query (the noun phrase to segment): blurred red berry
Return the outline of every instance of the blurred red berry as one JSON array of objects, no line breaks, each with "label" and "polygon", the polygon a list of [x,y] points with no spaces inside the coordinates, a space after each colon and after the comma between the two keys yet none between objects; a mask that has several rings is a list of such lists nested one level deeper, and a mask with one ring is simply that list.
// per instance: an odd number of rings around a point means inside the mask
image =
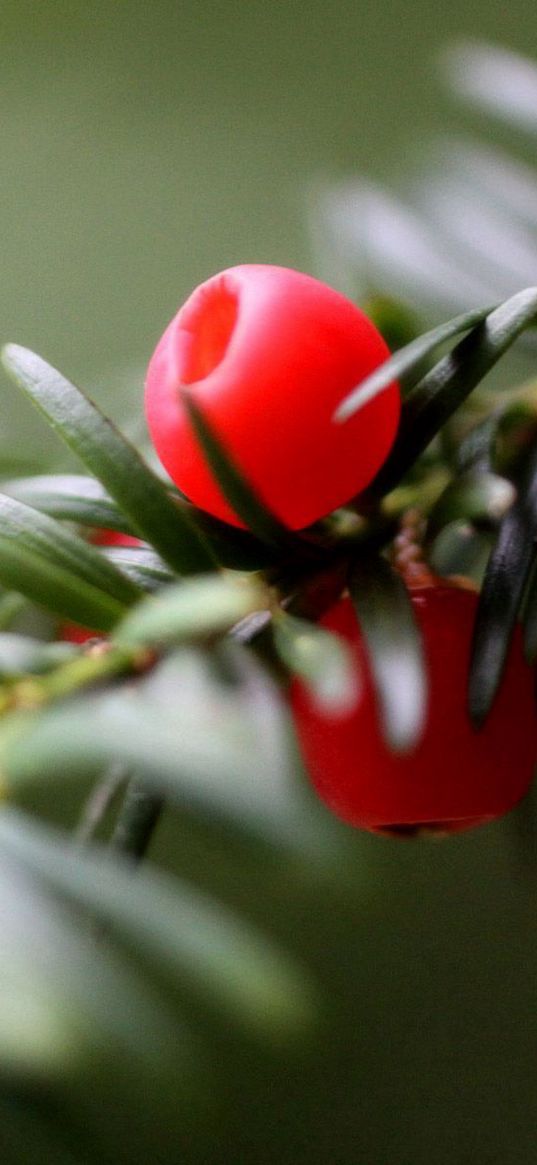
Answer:
[{"label": "blurred red berry", "polygon": [[198,445],[180,394],[187,387],[234,461],[268,507],[291,529],[307,526],[353,498],[368,485],[384,461],[394,440],[400,409],[399,387],[395,382],[342,425],[333,423],[334,410],[346,395],[389,356],[388,347],[370,320],[344,296],[309,276],[286,268],[264,265],[241,265],[220,273],[196,289],[166,329],[150,361],[146,383],[146,409],[149,428],[158,455],[175,483],[195,505],[235,525],[241,524],[220,491]]},{"label": "blurred red berry", "polygon": [[140,546],[141,540],[137,537],[109,529],[103,528],[96,528],[92,533],[89,540],[93,545],[125,547],[130,547],[134,548]]},{"label": "blurred red berry", "polygon": [[292,683],[291,701],[301,748],[312,783],[325,803],[345,821],[365,829],[406,834],[420,828],[452,832],[481,824],[505,814],[525,795],[532,778],[537,756],[537,722],[534,694],[534,675],[523,656],[520,629],[516,629],[501,687],[487,722],[479,732],[472,727],[466,708],[470,646],[478,596],[472,591],[440,582],[411,591],[411,599],[424,647],[429,685],[428,714],[423,737],[411,752],[401,756],[391,752],[382,738],[373,684],[361,632],[349,597],[341,598],[321,620],[323,626],[341,635],[351,648],[361,680],[361,691],[354,708],[338,716],[321,711],[302,682]]}]

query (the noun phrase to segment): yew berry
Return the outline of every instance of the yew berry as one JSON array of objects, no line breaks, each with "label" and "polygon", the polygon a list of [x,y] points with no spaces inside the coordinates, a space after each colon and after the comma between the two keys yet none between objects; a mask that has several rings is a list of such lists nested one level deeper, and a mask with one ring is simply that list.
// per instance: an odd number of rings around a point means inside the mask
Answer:
[{"label": "yew berry", "polygon": [[352,710],[336,716],[320,710],[301,681],[292,684],[291,701],[299,740],[309,775],[322,800],[343,820],[365,829],[406,834],[423,829],[452,832],[480,825],[509,811],[528,790],[537,757],[537,720],[535,708],[533,671],[524,660],[519,629],[515,633],[501,687],[487,723],[478,731],[472,727],[466,708],[468,665],[477,594],[468,590],[440,582],[410,592],[417,623],[422,636],[429,683],[428,715],[422,738],[409,754],[393,755],[382,738],[373,686],[360,629],[349,597],[340,598],[320,621],[325,627],[341,635],[351,648],[361,680],[361,691]]},{"label": "yew berry", "polygon": [[395,382],[342,425],[333,423],[333,413],[347,393],[387,358],[390,351],[370,320],[344,296],[306,274],[275,266],[243,264],[216,275],[196,289],[166,329],[150,361],[146,381],[146,410],[149,429],[158,455],[174,482],[195,505],[235,525],[242,525],[223,496],[194,437],[181,392],[188,388],[233,460],[268,507],[290,528],[304,528],[354,497],[368,485],[384,461],[395,436],[400,410],[399,388]]},{"label": "yew berry", "polygon": [[140,547],[141,541],[138,537],[109,529],[105,528],[98,528],[93,531],[89,541],[95,545],[104,546],[111,546],[131,548]]}]

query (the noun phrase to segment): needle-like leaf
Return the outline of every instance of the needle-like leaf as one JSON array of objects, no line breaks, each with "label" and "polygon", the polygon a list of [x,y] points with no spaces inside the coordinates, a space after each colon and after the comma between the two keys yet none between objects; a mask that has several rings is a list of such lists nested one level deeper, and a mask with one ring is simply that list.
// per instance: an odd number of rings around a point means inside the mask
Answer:
[{"label": "needle-like leaf", "polygon": [[212,429],[192,395],[185,391],[183,395],[183,400],[197,438],[209,465],[227,501],[251,532],[262,542],[287,554],[318,557],[318,551],[297,534],[293,534],[264,504],[246,480]]},{"label": "needle-like leaf", "polygon": [[410,393],[403,406],[400,428],[390,455],[367,492],[370,497],[380,498],[397,484],[457,409],[525,329],[534,323],[537,316],[537,288],[533,287],[520,292],[495,309],[446,356],[428,372]]},{"label": "needle-like leaf", "polygon": [[334,415],[334,419],[338,424],[347,420],[388,387],[395,379],[404,382],[407,388],[415,384],[421,374],[424,363],[430,355],[450,339],[470,330],[482,322],[492,309],[487,308],[464,313],[446,322],[419,336],[389,358],[350,393],[340,404]]},{"label": "needle-like leaf", "polygon": [[407,752],[417,743],[425,723],[427,696],[427,682],[421,642],[407,590],[402,581],[385,560],[379,557],[358,560],[354,563],[349,580],[349,588],[360,626],[367,648],[371,669],[377,692],[381,722],[388,745],[397,752]]},{"label": "needle-like leaf", "polygon": [[127,517],[134,532],[151,543],[178,574],[197,573],[214,568],[214,560],[208,545],[186,512],[174,503],[165,486],[148,467],[134,448],[92,401],[55,369],[34,353],[15,344],[8,344],[3,351],[2,358],[5,368],[45,416],[54,429],[99,480]]},{"label": "needle-like leaf", "polygon": [[493,704],[502,676],[512,634],[535,555],[535,538],[537,534],[537,457],[534,452],[519,491],[517,499],[502,521],[494,548],[490,557],[485,575],[475,624],[469,684],[469,708],[472,719],[477,726],[484,722]]}]

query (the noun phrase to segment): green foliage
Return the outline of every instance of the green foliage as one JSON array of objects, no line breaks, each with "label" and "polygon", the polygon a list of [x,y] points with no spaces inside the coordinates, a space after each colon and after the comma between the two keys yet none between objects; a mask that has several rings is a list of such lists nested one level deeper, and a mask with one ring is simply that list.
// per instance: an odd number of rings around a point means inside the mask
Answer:
[{"label": "green foliage", "polygon": [[348,706],[352,707],[358,694],[353,662],[347,644],[316,624],[281,611],[275,620],[274,633],[274,647],[283,663],[293,675],[304,681],[319,706],[328,711],[333,709],[337,712]]},{"label": "green foliage", "polygon": [[[450,418],[525,329],[534,324],[537,314],[537,288],[528,288],[493,310],[486,312],[484,317],[450,353],[444,357],[420,380],[412,385],[412,389],[404,403],[401,423],[396,441],[388,458],[369,491],[374,495],[381,495],[395,486]],[[425,353],[441,342],[435,328],[431,347],[426,343],[413,342],[411,357],[407,359],[403,348],[385,364],[382,379],[380,372],[374,384],[374,392],[378,392],[397,375],[398,368],[402,368],[408,385],[411,373],[418,373]],[[369,385],[367,381],[360,387],[365,398],[369,400]],[[466,330],[466,323],[461,329],[459,320],[457,330]]]},{"label": "green foliage", "polygon": [[[346,838],[313,797],[303,779],[284,694],[292,677],[299,677],[322,707],[340,713],[355,699],[357,678],[347,646],[317,623],[322,613],[348,588],[361,626],[387,745],[403,753],[418,741],[426,711],[427,675],[412,607],[395,563],[394,539],[409,508],[420,511],[425,548],[437,570],[484,579],[468,685],[471,714],[481,724],[492,706],[516,620],[523,616],[527,657],[537,657],[535,458],[537,391],[532,385],[495,394],[480,388],[483,378],[537,317],[537,291],[530,287],[491,307],[458,315],[419,337],[407,309],[377,296],[377,311],[403,344],[390,360],[346,399],[333,422],[341,424],[397,376],[404,387],[403,416],[395,448],[368,493],[308,531],[290,532],[265,508],[189,394],[184,398],[198,441],[224,495],[248,528],[242,531],[199,512],[149,468],[136,450],[88,398],[39,357],[12,344],[4,352],[5,366],[88,473],[26,476],[29,464],[6,467],[0,502],[0,777],[6,804],[0,816],[0,910],[3,922],[0,968],[4,1005],[0,1019],[0,1117],[5,1165],[48,1159],[62,1165],[97,1165],[220,1161],[221,1113],[259,1105],[259,1079],[299,1076],[313,1046],[321,1057],[328,1002],[304,952],[285,950],[273,922],[281,887],[295,882],[311,902],[346,870]],[[234,910],[213,894],[141,860],[164,822],[172,822],[178,850],[198,847],[198,866],[208,884],[216,854],[224,868],[254,869],[263,889],[255,923],[245,895]],[[28,634],[23,623],[38,609],[102,633],[84,645],[51,641],[55,625]],[[76,807],[75,835],[36,818],[34,806],[62,806]],[[88,538],[95,527],[137,535],[137,547],[95,546]]]},{"label": "green foliage", "polygon": [[16,345],[9,345],[4,349],[3,360],[7,370],[49,421],[53,428],[100,481],[131,521],[134,531],[143,538],[147,538],[178,573],[189,573],[212,568],[213,559],[201,536],[183,511],[173,503],[164,487],[144,463],[135,450],[91,401],[59,373],[33,353]]},{"label": "green foliage", "polygon": [[255,577],[244,577],[216,575],[179,584],[162,591],[156,600],[149,599],[139,605],[134,612],[120,623],[114,637],[115,641],[133,647],[161,647],[195,637],[209,636],[227,631],[253,611],[265,608],[268,597],[266,591]]},{"label": "green foliage", "polygon": [[[493,472],[494,443],[505,409],[485,401],[469,415],[467,430],[449,470],[449,420],[495,362],[536,318],[537,293],[531,288],[496,308],[469,312],[411,341],[351,395],[338,411],[339,424],[396,377],[402,377],[408,390],[395,448],[366,496],[382,508],[374,519],[366,508],[365,523],[338,538],[330,521],[320,524],[313,541],[287,531],[263,506],[219,442],[189,395],[185,399],[198,439],[226,497],[253,529],[254,537],[219,523],[220,550],[229,536],[229,559],[233,561],[236,537],[260,543],[271,547],[267,578],[276,582],[280,600],[294,602],[307,580],[336,567],[344,551],[350,564],[349,584],[367,640],[387,742],[404,751],[418,738],[423,718],[426,684],[418,639],[403,586],[378,553],[393,531],[381,513],[398,514],[415,498],[430,515],[429,540],[437,540],[455,520],[496,522],[505,514],[487,576],[480,610],[470,690],[473,715],[481,720],[492,702],[532,558],[532,523],[518,536],[517,587],[510,592],[510,619],[501,618],[501,644],[489,597],[513,558],[507,533],[528,510],[528,489],[518,481],[518,499],[513,507],[514,484]],[[8,480],[0,512],[0,538],[4,547],[0,575],[6,586],[83,625],[117,630],[102,660],[60,664],[54,675],[10,693],[11,703],[44,704],[137,666],[138,650],[164,651],[180,642],[203,643],[225,634],[250,613],[272,608],[274,600],[258,580],[212,574],[216,564],[200,531],[204,520],[146,469],[136,452],[78,389],[34,355],[11,344],[4,355],[6,366],[63,438],[98,476],[68,475]],[[159,669],[134,688],[141,703],[130,722],[122,693],[88,698],[81,689],[77,702],[52,713],[34,732],[52,732],[54,763],[91,770],[117,759],[132,765],[138,754],[152,772],[151,749],[165,755],[165,731],[158,750],[150,731],[145,745],[144,692],[152,692]],[[327,635],[283,612],[262,639],[290,672],[306,677],[317,689],[344,694],[345,660],[336,641],[330,647]],[[62,524],[65,519],[84,525],[109,523],[111,529],[142,532],[147,540],[137,548],[94,548]],[[423,362],[463,331],[468,335],[423,375]],[[447,464],[443,492],[428,494],[435,464]],[[195,564],[209,575],[170,587],[176,573],[191,572]],[[53,732],[69,715],[75,728],[59,744]],[[448,442],[430,462],[429,445],[443,431]],[[84,719],[101,727],[89,740]],[[530,652],[533,605],[528,606]],[[121,621],[123,608],[134,605],[131,615]],[[173,655],[164,667],[182,667]],[[394,491],[407,472],[409,485]],[[48,765],[39,748],[37,767]],[[136,603],[144,591],[154,596]],[[114,733],[125,741],[113,744]]]},{"label": "green foliage", "polygon": [[427,680],[421,648],[407,591],[401,579],[382,558],[370,559],[365,557],[354,563],[349,580],[349,589],[366,643],[378,696],[382,722],[388,744],[396,751],[403,752],[413,747],[418,739],[424,726],[427,692]]},{"label": "green foliage", "polygon": [[236,1022],[257,1040],[286,1041],[316,1020],[317,1003],[312,985],[303,969],[298,975],[295,965],[253,930],[191,887],[146,869],[133,879],[130,865],[98,847],[78,854],[61,834],[29,822],[15,811],[5,811],[0,822],[0,845],[5,856],[19,862],[45,886],[89,914],[96,923],[108,926],[138,954],[142,951],[157,970],[162,967],[182,984],[185,1012],[195,1000],[221,1023]]},{"label": "green foliage", "polygon": [[[514,626],[521,609],[526,584],[535,560],[535,539],[537,535],[537,466],[535,451],[520,480],[518,497],[501,522],[485,575],[474,636],[473,661],[469,693],[471,714],[478,725],[484,721],[496,694],[502,674]],[[525,615],[529,636],[529,655],[532,650],[532,627],[535,616],[533,597],[530,593]]]},{"label": "green foliage", "polygon": [[72,474],[48,474],[31,477],[21,477],[3,482],[3,493],[54,518],[69,520],[82,526],[99,527],[120,531],[129,534],[133,533],[126,517],[96,478]]}]

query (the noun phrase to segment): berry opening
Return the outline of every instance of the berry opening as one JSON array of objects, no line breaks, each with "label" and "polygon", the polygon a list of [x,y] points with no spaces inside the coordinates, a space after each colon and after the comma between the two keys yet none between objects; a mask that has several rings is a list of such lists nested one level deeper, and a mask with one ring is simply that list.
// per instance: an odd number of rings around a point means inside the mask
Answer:
[{"label": "berry opening", "polygon": [[180,356],[180,378],[183,384],[189,384],[204,379],[220,364],[228,348],[238,317],[238,294],[231,290],[225,278],[217,278],[199,287],[186,303],[180,315],[179,324],[181,333],[186,333]]}]

